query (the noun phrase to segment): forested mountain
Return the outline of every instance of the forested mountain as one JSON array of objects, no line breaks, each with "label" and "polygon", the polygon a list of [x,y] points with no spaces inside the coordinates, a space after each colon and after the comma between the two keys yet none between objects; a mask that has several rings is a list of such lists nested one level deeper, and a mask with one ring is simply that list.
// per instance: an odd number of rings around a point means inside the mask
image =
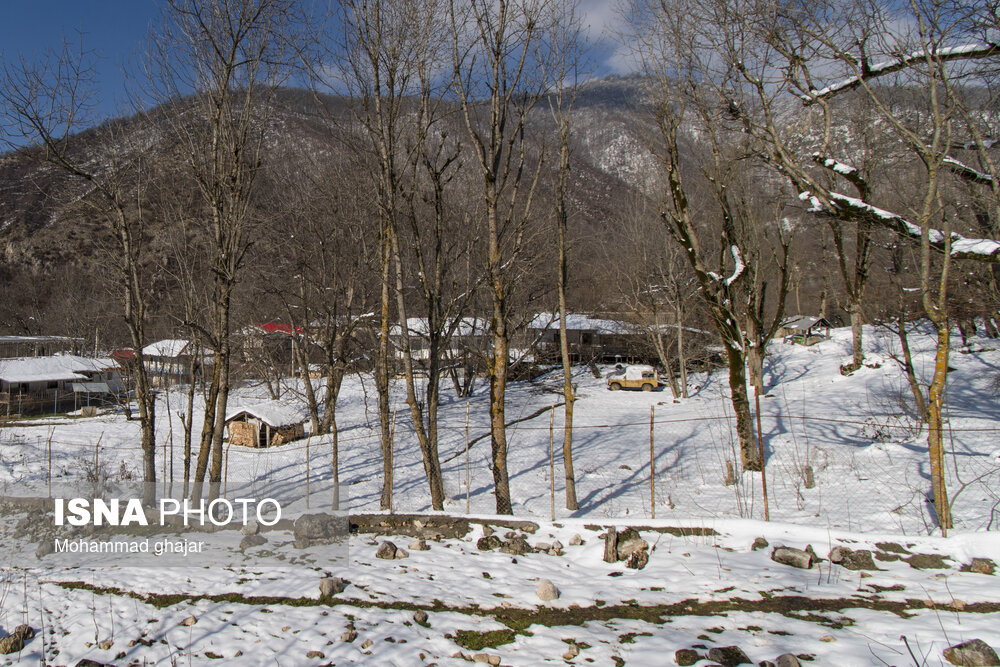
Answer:
[{"label": "forested mountain", "polygon": [[[87,301],[107,304],[107,317],[114,318],[113,299],[99,284],[108,279],[105,253],[112,251],[100,210],[93,207],[92,187],[82,180],[38,159],[37,149],[26,149],[0,157],[0,248],[4,248],[0,270],[14,297],[0,307],[0,328],[11,334],[56,329],[86,335],[88,327],[79,321]],[[654,125],[643,101],[644,80],[638,77],[610,77],[585,83],[578,91],[573,112],[572,177],[570,193],[574,209],[571,219],[574,261],[589,272],[607,262],[607,245],[624,208],[643,196],[657,178],[657,163],[649,148]],[[323,184],[331,198],[352,196],[362,203],[372,184],[359,177],[364,168],[359,146],[363,139],[346,100],[325,95],[318,100],[309,90],[285,89],[277,97],[278,105],[267,130],[268,152],[259,189],[262,218],[254,233],[262,239],[282,235],[282,195],[290,182]],[[124,171],[133,189],[143,180],[146,239],[159,252],[151,254],[149,271],[157,272],[156,261],[168,266],[168,239],[176,230],[175,220],[160,207],[165,202],[190,201],[189,215],[197,218],[189,167],[164,130],[163,114],[189,113],[181,102],[136,116],[111,120],[72,137],[72,152],[101,173]],[[544,102],[535,109],[527,135],[531,151],[550,151],[553,140],[551,117]],[[576,288],[580,308],[598,308],[615,299],[605,290],[582,279]],[[539,187],[538,226],[543,227],[550,215],[551,173],[544,172]],[[83,289],[73,313],[58,312],[70,306],[62,303],[77,285]],[[164,300],[170,291],[170,278],[164,275]],[[459,132],[457,115],[448,121]]]}]

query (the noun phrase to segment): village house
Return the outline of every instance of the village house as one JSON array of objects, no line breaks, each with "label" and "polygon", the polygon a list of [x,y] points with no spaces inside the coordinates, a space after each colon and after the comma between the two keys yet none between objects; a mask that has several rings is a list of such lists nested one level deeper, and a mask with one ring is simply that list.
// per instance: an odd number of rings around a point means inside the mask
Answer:
[{"label": "village house", "polygon": [[[458,359],[470,354],[480,353],[484,354],[490,349],[491,343],[488,321],[482,318],[466,317],[460,320],[449,322],[448,327],[454,326],[454,334],[450,337],[447,348],[442,352],[444,358]],[[419,362],[429,359],[429,324],[427,318],[408,318],[406,324],[409,335],[410,350],[412,359]],[[403,359],[402,342],[402,327],[398,324],[391,327],[389,333],[391,344],[397,359]]]},{"label": "village house", "polygon": [[[566,318],[566,331],[571,363],[587,363],[591,361],[602,363],[628,363],[644,361],[650,357],[644,331],[629,323],[616,320],[596,318],[590,315],[569,313]],[[534,340],[536,361],[543,363],[557,363],[560,358],[560,324],[558,315],[551,313],[542,313],[535,316],[528,327],[528,333]]]},{"label": "village house", "polygon": [[301,327],[294,327],[290,324],[274,322],[272,323],[254,323],[242,328],[239,333],[241,361],[249,367],[252,375],[258,375],[264,370],[277,371],[282,374],[287,369],[290,375],[295,375],[295,363],[293,351],[294,341],[304,342],[305,330]]},{"label": "village house", "polygon": [[304,437],[304,420],[299,412],[281,403],[273,401],[247,406],[230,408],[226,417],[227,437],[229,443],[249,447],[262,448],[280,445]]},{"label": "village house", "polygon": [[112,359],[94,359],[71,355],[56,355],[52,356],[0,359],[0,416],[36,414],[50,411],[58,413],[107,402],[123,390],[118,364]]},{"label": "village house", "polygon": [[79,354],[84,339],[62,336],[27,336],[5,335],[0,337],[0,358],[40,357],[62,353]]},{"label": "village house", "polygon": [[144,364],[150,377],[150,382],[155,386],[166,386],[186,382],[200,377],[203,369],[213,363],[213,350],[198,347],[194,341],[182,339],[165,339],[143,347]]}]

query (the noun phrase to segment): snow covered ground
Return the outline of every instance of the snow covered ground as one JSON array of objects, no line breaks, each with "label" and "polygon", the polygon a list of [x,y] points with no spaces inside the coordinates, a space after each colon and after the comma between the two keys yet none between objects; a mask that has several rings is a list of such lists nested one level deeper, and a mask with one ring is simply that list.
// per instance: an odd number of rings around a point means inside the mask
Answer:
[{"label": "snow covered ground", "polygon": [[[562,553],[507,554],[476,547],[485,523],[506,534],[494,512],[489,455],[487,387],[483,381],[471,401],[444,395],[441,444],[449,516],[465,516],[467,491],[474,521],[467,534],[438,540],[400,560],[376,560],[376,546],[386,538],[406,549],[415,534],[351,536],[349,561],[335,568],[283,567],[149,568],[7,569],[0,591],[0,625],[6,633],[22,622],[44,631],[19,654],[28,663],[73,664],[84,658],[115,664],[202,664],[218,657],[234,664],[461,664],[479,652],[499,657],[503,664],[672,664],[677,649],[739,645],[755,663],[787,652],[815,657],[815,664],[914,664],[942,664],[941,649],[977,636],[1000,648],[996,632],[1000,595],[995,576],[960,570],[975,558],[1000,558],[1000,412],[995,391],[1000,365],[1000,342],[978,338],[953,355],[948,397],[948,472],[957,528],[944,539],[933,531],[925,434],[906,413],[910,400],[896,360],[898,345],[888,333],[867,328],[867,366],[848,378],[838,372],[850,355],[850,331],[836,329],[831,340],[808,348],[775,342],[766,366],[768,393],[761,400],[771,523],[765,523],[759,474],[737,474],[737,484],[726,486],[726,461],[738,462],[724,372],[692,377],[692,397],[675,401],[668,392],[611,392],[585,368],[578,369],[574,448],[580,510],[562,509],[561,412],[555,409],[556,519],[550,518],[549,413],[545,408],[562,400],[558,373],[510,387],[508,409],[509,465],[515,518],[534,522],[526,542],[565,544]],[[110,414],[87,419],[41,419],[5,427],[0,435],[0,489],[6,495],[46,495],[50,441],[53,479],[81,475],[97,461],[114,476],[139,476],[138,424]],[[369,377],[347,379],[338,409],[343,495],[352,514],[378,512],[381,478],[375,396]],[[229,449],[227,465],[230,480],[264,478],[302,490],[308,468],[314,508],[323,504],[330,479],[329,435],[265,450]],[[397,411],[394,507],[400,512],[433,513],[401,385],[394,401]],[[639,571],[602,560],[606,527],[636,525],[649,546],[649,564]],[[183,396],[173,391],[158,404],[158,438],[180,479]],[[834,546],[872,550],[879,571],[853,571],[825,560]],[[807,571],[772,562],[769,551],[776,545],[813,548],[823,561]],[[911,340],[919,372],[930,372],[934,340],[921,334]],[[336,599],[317,600],[319,579],[330,574],[349,582]],[[654,406],[655,520],[650,512],[649,407]],[[232,405],[253,405],[267,393],[247,386],[234,395]],[[541,579],[553,581],[560,598],[544,603],[534,593]],[[275,549],[292,549],[288,530],[264,533]],[[13,511],[0,519],[7,540],[24,516]],[[469,417],[471,486],[465,487],[466,410]],[[759,536],[771,547],[751,549]]]}]

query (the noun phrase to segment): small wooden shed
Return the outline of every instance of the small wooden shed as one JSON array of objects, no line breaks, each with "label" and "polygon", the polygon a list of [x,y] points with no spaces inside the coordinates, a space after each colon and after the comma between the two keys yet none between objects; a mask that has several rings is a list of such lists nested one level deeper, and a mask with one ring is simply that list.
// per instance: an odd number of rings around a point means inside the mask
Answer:
[{"label": "small wooden shed", "polygon": [[226,421],[229,443],[257,448],[276,446],[304,437],[304,420],[299,412],[282,403],[274,402],[267,402],[249,406],[234,408],[229,412]]},{"label": "small wooden shed", "polygon": [[831,324],[824,318],[815,316],[809,316],[797,315],[788,318],[783,322],[777,332],[777,336],[786,336],[803,335],[807,341],[811,336],[822,336],[828,339],[830,335]]}]

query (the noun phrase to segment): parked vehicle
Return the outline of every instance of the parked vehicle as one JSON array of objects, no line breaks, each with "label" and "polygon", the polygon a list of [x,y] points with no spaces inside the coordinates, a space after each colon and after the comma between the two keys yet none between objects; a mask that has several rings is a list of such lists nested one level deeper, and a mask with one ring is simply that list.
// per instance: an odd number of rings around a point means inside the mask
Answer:
[{"label": "parked vehicle", "polygon": [[644,391],[652,391],[660,386],[660,382],[654,367],[646,365],[630,365],[609,375],[607,381],[608,390],[617,391],[623,389],[640,389]]}]

